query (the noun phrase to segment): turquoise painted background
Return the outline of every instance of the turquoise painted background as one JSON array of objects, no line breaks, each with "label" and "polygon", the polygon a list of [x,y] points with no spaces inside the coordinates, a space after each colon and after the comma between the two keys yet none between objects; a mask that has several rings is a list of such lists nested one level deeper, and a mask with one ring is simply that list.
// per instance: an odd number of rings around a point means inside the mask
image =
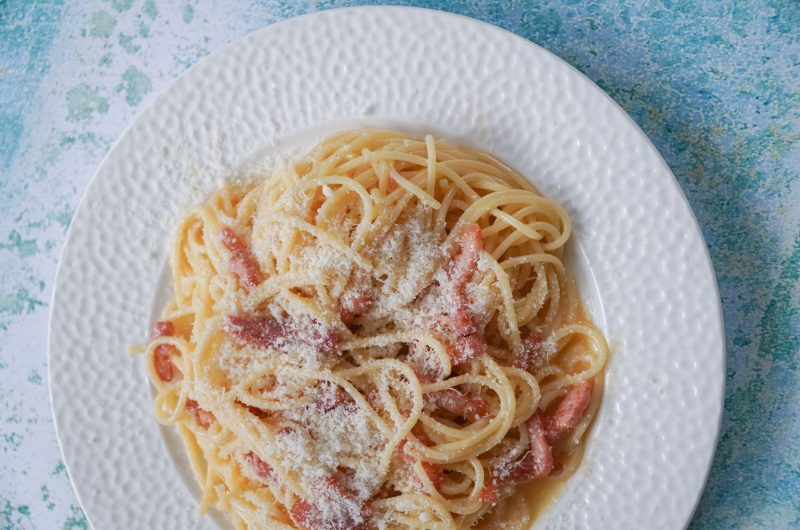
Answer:
[{"label": "turquoise painted background", "polygon": [[[586,74],[628,111],[664,156],[688,196],[710,248],[721,291],[726,323],[728,360],[726,402],[721,439],[708,484],[691,529],[800,528],[800,28],[800,5],[797,1],[689,2],[672,0],[614,1],[490,2],[461,0],[411,3],[452,11],[497,24],[549,49]],[[61,463],[52,423],[47,387],[46,344],[47,311],[56,264],[70,220],[84,189],[108,149],[140,109],[190,65],[230,41],[274,21],[294,15],[356,2],[95,0],[67,3],[57,0],[0,0],[0,529],[88,528]]]}]

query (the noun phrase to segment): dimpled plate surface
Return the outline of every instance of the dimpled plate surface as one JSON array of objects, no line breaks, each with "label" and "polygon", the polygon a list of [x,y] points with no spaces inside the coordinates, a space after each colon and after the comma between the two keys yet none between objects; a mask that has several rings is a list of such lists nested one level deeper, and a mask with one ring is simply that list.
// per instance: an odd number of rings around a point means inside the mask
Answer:
[{"label": "dimpled plate surface", "polygon": [[724,348],[719,299],[707,252],[691,211],[668,168],[641,131],[610,98],[567,64],[528,41],[478,21],[432,11],[398,8],[359,8],[323,12],[272,25],[232,44],[193,67],[142,113],[111,151],[92,182],[73,220],[58,274],[51,315],[49,349],[50,383],[58,435],[68,469],[88,518],[97,529],[175,529],[220,527],[216,518],[199,519],[193,488],[175,463],[153,416],[144,360],[126,353],[129,345],[143,342],[173,223],[179,211],[260,156],[314,143],[322,133],[353,125],[398,126],[416,131],[429,130],[488,149],[529,177],[547,195],[563,203],[573,217],[580,258],[574,262],[592,314],[608,337],[613,351],[607,370],[607,391],[582,466],[557,499],[537,520],[535,528],[684,528],[701,492],[715,445],[723,396]]}]

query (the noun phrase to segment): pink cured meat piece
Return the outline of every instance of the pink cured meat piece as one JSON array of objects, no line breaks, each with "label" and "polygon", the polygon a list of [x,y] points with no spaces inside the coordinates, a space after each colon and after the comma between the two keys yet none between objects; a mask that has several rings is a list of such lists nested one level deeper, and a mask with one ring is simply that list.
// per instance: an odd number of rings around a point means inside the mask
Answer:
[{"label": "pink cured meat piece", "polygon": [[352,324],[355,318],[364,314],[368,311],[374,301],[374,297],[363,289],[355,289],[344,294],[339,306],[339,317],[346,326]]},{"label": "pink cured meat piece", "polygon": [[237,233],[233,228],[225,226],[221,231],[221,241],[223,245],[229,253],[229,265],[232,271],[238,278],[240,284],[244,289],[249,289],[261,283],[264,279],[262,271],[249,245],[242,236]]},{"label": "pink cured meat piece", "polygon": [[533,372],[537,368],[543,366],[547,360],[547,355],[544,346],[544,340],[536,333],[530,332],[522,341],[519,347],[514,353],[513,359],[512,363],[514,367],[522,369],[529,372]]},{"label": "pink cured meat piece", "polygon": [[321,385],[322,390],[313,405],[321,412],[328,413],[340,407],[344,407],[347,412],[353,413],[357,411],[357,406],[355,402],[348,393],[339,386],[335,384],[324,381]]},{"label": "pink cured meat piece", "polygon": [[165,320],[163,321],[159,321],[155,323],[153,331],[151,335],[152,339],[165,336],[174,336],[175,332],[173,321]]},{"label": "pink cured meat piece", "polygon": [[259,348],[269,348],[280,345],[281,343],[294,341],[314,348],[322,354],[331,354],[336,352],[338,341],[334,331],[321,324],[310,320],[304,323],[293,321],[282,322],[269,315],[230,315],[227,320],[226,330],[242,343]]},{"label": "pink cured meat piece", "polygon": [[552,416],[545,419],[545,428],[548,440],[552,443],[557,440],[560,436],[572,430],[578,423],[588,407],[591,401],[593,389],[593,383],[590,379],[572,387],[556,409]]},{"label": "pink cured meat piece", "polygon": [[469,396],[459,393],[455,388],[428,393],[425,399],[430,403],[447,410],[462,417],[475,416],[481,417],[487,415],[490,411],[488,403],[482,399]]},{"label": "pink cured meat piece", "polygon": [[544,419],[537,413],[528,420],[527,427],[529,437],[530,451],[529,457],[531,458],[530,474],[522,478],[529,480],[549,475],[554,466],[552,453],[552,449],[547,439]]},{"label": "pink cured meat piece", "polygon": [[503,489],[510,485],[515,486],[541,477],[560,472],[560,466],[554,462],[551,444],[555,443],[561,436],[574,429],[587,409],[592,397],[593,383],[590,379],[572,387],[551,417],[544,417],[538,411],[529,419],[526,425],[529,437],[530,452],[521,460],[492,471],[492,481],[480,491],[479,496],[482,501],[491,504],[496,503]]},{"label": "pink cured meat piece", "polygon": [[466,285],[472,278],[476,270],[481,251],[483,250],[483,241],[481,228],[476,223],[472,223],[465,226],[462,232],[460,241],[461,251],[452,261],[449,271],[449,276],[453,284],[456,291],[462,291]]},{"label": "pink cured meat piece", "polygon": [[554,464],[551,447],[547,439],[543,418],[537,413],[526,422],[530,441],[530,452],[521,460],[503,465],[492,471],[492,480],[479,493],[479,499],[488,504],[493,504],[498,501],[501,493],[506,487],[519,485],[548,475],[554,470]]},{"label": "pink cured meat piece", "polygon": [[365,530],[366,525],[365,521],[369,515],[369,506],[365,503],[357,501],[355,493],[333,478],[323,480],[318,493],[329,503],[339,504],[342,508],[346,506],[351,509],[339,509],[336,516],[328,516],[317,506],[308,501],[301,499],[296,500],[290,511],[290,515],[294,523],[301,528],[309,530]]},{"label": "pink cured meat piece", "polygon": [[208,429],[213,423],[216,418],[213,413],[204,409],[200,408],[198,403],[191,399],[187,399],[186,406],[187,411],[194,416],[196,424],[204,429]]},{"label": "pink cured meat piece", "polygon": [[263,480],[274,480],[274,475],[271,466],[252,452],[249,452],[244,455],[244,460],[258,477]]},{"label": "pink cured meat piece", "polygon": [[[154,367],[159,379],[165,382],[171,382],[175,375],[175,368],[170,357],[178,351],[172,344],[160,344],[155,347],[153,354]],[[174,324],[170,321],[159,321],[155,323],[154,328],[151,334],[151,338],[154,339],[161,337],[174,336],[175,331]]]},{"label": "pink cured meat piece", "polygon": [[448,295],[451,299],[451,304],[454,308],[440,318],[435,327],[449,336],[450,340],[446,349],[456,365],[467,363],[485,354],[486,350],[486,344],[475,323],[475,318],[470,309],[470,305],[465,288],[476,272],[480,253],[483,249],[482,229],[476,224],[472,223],[464,227],[460,239],[461,252],[452,259],[448,272],[450,280],[450,291]]}]

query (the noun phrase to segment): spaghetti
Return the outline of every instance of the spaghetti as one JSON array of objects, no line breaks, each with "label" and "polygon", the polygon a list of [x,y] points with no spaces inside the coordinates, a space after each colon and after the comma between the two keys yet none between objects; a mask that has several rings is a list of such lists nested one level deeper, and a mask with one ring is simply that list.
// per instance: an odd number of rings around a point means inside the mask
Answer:
[{"label": "spaghetti", "polygon": [[[169,303],[146,351],[158,421],[177,427],[203,492],[201,512],[216,506],[240,529],[270,528],[323,530],[368,529],[460,529],[473,527],[493,510],[497,518],[522,484],[566,479],[580,460],[581,442],[599,404],[607,346],[604,337],[586,316],[562,258],[572,225],[563,207],[541,196],[525,178],[487,154],[426,137],[420,140],[394,131],[360,130],[337,133],[320,143],[307,156],[262,182],[228,183],[203,204],[190,208],[177,226],[170,254],[175,298]],[[516,519],[521,529],[530,521]]]}]

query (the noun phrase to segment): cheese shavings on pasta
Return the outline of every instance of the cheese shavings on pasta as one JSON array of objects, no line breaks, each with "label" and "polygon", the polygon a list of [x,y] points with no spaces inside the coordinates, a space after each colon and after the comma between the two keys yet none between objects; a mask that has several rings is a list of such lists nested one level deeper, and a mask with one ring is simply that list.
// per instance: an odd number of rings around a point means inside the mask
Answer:
[{"label": "cheese shavings on pasta", "polygon": [[506,528],[527,528],[530,521],[516,514],[513,520],[503,520],[504,508],[522,486],[567,479],[580,460],[582,441],[602,396],[602,372],[608,352],[604,337],[584,313],[563,256],[572,225],[563,207],[545,198],[523,177],[488,154],[427,136],[422,140],[395,131],[359,130],[340,132],[324,140],[305,157],[259,182],[226,184],[205,202],[186,211],[176,229],[171,250],[174,296],[157,324],[146,353],[158,421],[178,429],[203,492],[201,511],[213,507],[225,513],[237,529],[464,529],[491,522]]}]

